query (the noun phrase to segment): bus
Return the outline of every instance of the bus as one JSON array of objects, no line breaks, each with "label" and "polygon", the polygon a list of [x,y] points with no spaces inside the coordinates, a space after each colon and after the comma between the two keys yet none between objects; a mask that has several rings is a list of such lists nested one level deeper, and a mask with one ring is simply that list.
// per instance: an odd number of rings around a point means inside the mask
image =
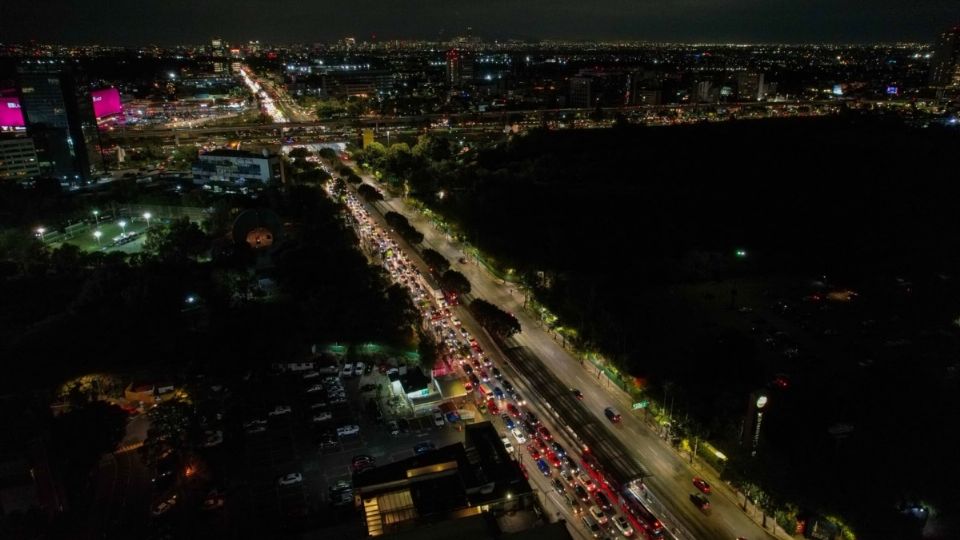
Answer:
[{"label": "bus", "polygon": [[647,531],[650,536],[657,538],[663,537],[663,525],[642,502],[641,488],[638,482],[630,482],[622,490],[624,505],[629,514]]}]

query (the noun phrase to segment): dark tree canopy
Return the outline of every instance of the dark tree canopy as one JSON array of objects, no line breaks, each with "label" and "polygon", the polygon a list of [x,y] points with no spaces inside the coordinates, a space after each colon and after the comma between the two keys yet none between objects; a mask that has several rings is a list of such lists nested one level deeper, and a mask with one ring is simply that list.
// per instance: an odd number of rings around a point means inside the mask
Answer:
[{"label": "dark tree canopy", "polygon": [[441,276],[440,281],[444,290],[455,293],[459,295],[469,294],[471,290],[470,282],[467,279],[462,273],[452,270],[448,270]]},{"label": "dark tree canopy", "polygon": [[521,327],[519,321],[511,314],[504,311],[493,304],[481,299],[476,299],[471,302],[469,307],[471,312],[484,327],[503,338],[508,338],[521,331]]},{"label": "dark tree canopy", "polygon": [[427,248],[422,251],[421,255],[423,259],[433,272],[440,276],[450,269],[450,263],[442,254],[432,249]]}]

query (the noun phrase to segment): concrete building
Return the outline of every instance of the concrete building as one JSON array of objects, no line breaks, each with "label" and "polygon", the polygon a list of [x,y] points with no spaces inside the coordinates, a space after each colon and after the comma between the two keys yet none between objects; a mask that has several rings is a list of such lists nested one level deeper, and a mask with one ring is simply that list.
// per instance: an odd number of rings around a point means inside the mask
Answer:
[{"label": "concrete building", "polygon": [[470,82],[473,78],[474,67],[472,54],[462,49],[451,49],[446,54],[446,75],[447,83],[453,86],[458,86]]},{"label": "concrete building", "polygon": [[586,108],[593,106],[591,89],[593,81],[591,77],[571,77],[569,81],[570,86],[569,99],[569,107]]},{"label": "concrete building", "polygon": [[938,38],[932,57],[929,78],[931,86],[942,88],[960,88],[960,25],[942,33]]},{"label": "concrete building", "polygon": [[95,147],[97,130],[89,88],[79,73],[71,64],[55,60],[25,62],[18,67],[17,72],[20,90],[20,101],[28,133],[33,138],[41,171],[64,180],[84,180],[90,177],[90,150]]},{"label": "concrete building", "polygon": [[[354,503],[364,516],[368,536],[385,536],[427,538],[453,537],[428,533],[442,531],[460,538],[509,538],[526,530],[542,529],[544,524],[534,510],[541,504],[525,478],[519,465],[506,450],[497,431],[489,421],[466,426],[464,442],[429,451],[423,454],[354,474],[353,481]],[[551,538],[565,539],[571,537],[560,522]]]},{"label": "concrete building", "polygon": [[758,101],[763,99],[765,94],[764,87],[764,74],[760,73],[745,73],[737,73],[737,98],[741,101]]},{"label": "concrete building", "polygon": [[0,135],[0,180],[25,180],[37,177],[40,173],[38,159],[32,138],[23,136],[6,136]]},{"label": "concrete building", "polygon": [[201,184],[217,181],[238,184],[243,184],[256,181],[262,183],[266,183],[274,181],[284,181],[284,173],[280,157],[275,154],[271,154],[264,150],[260,154],[241,150],[220,149],[200,154],[198,162],[192,167],[194,183]]}]

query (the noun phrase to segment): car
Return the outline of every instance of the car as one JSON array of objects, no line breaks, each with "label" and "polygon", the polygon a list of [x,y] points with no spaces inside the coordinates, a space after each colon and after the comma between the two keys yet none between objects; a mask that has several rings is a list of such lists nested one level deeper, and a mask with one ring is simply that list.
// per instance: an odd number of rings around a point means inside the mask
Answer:
[{"label": "car", "polygon": [[533,445],[532,444],[527,446],[527,449],[532,459],[535,460],[539,459],[541,455],[539,450]]},{"label": "car", "polygon": [[414,450],[415,454],[420,455],[431,451],[435,449],[435,445],[431,442],[427,441],[418,444],[414,446]]},{"label": "car", "polygon": [[479,372],[480,379],[484,382],[488,382],[490,379],[488,373],[484,370],[481,369]]},{"label": "car", "polygon": [[396,436],[400,434],[400,429],[399,425],[396,420],[392,420],[388,422],[387,428],[391,435]]},{"label": "car", "polygon": [[469,376],[469,380],[473,388],[479,387],[480,383],[479,379],[476,375],[472,374]]},{"label": "car", "polygon": [[503,390],[499,387],[495,387],[493,390],[493,394],[495,398],[499,400],[503,400],[505,396]]},{"label": "car", "polygon": [[267,419],[253,419],[243,424],[243,429],[248,429],[259,426],[267,426]]},{"label": "car", "polygon": [[364,375],[368,375],[372,373],[373,368],[373,364],[368,364],[364,367],[363,371]]},{"label": "car", "polygon": [[352,377],[354,373],[354,368],[352,363],[345,363],[342,368],[341,372],[341,376],[346,377]]},{"label": "car", "polygon": [[584,397],[582,393],[579,389],[572,388],[570,389],[571,393],[578,399],[583,401]]},{"label": "car", "polygon": [[705,494],[711,494],[711,485],[701,478],[695,476],[692,481],[693,485],[699,489],[699,490]]},{"label": "car", "polygon": [[330,404],[333,405],[341,405],[346,403],[347,401],[345,397],[338,396],[330,400]]},{"label": "car", "polygon": [[602,531],[600,526],[595,519],[587,515],[582,515],[581,520],[587,530],[589,531],[593,538],[600,538]]},{"label": "car", "polygon": [[306,389],[306,393],[311,393],[320,391],[324,390],[324,386],[320,384],[315,384]]},{"label": "car", "polygon": [[213,447],[218,445],[223,442],[223,432],[219,430],[214,431],[205,431],[205,440],[203,444],[204,447]]},{"label": "car", "polygon": [[613,523],[623,536],[628,537],[632,536],[634,534],[634,530],[629,522],[623,515],[618,515],[613,518]]},{"label": "car", "polygon": [[512,454],[515,450],[513,446],[508,437],[504,436],[505,437],[501,437],[501,440],[508,453]]},{"label": "car", "polygon": [[581,482],[586,489],[591,492],[596,491],[597,487],[589,475],[583,472],[582,472],[577,475],[577,479]]},{"label": "car", "polygon": [[514,388],[512,384],[509,380],[505,379],[501,379],[501,384],[506,391],[509,392]]},{"label": "car", "polygon": [[604,415],[613,423],[619,423],[621,420],[621,416],[616,410],[611,407],[604,408]]},{"label": "car", "polygon": [[560,474],[561,478],[569,485],[572,487],[576,484],[574,473],[567,469],[561,469]]},{"label": "car", "polygon": [[434,413],[433,417],[435,426],[441,427],[445,425],[445,421],[442,413],[438,411]]},{"label": "car", "polygon": [[580,468],[576,461],[569,455],[564,455],[563,458],[567,467],[574,473],[578,473],[580,470]]},{"label": "car", "polygon": [[302,482],[303,479],[301,473],[297,472],[293,472],[278,478],[278,485],[284,486],[296,484]]},{"label": "car", "polygon": [[314,415],[312,419],[313,423],[319,423],[327,421],[332,419],[332,414],[327,411],[323,411]]},{"label": "car", "polygon": [[551,481],[551,484],[553,488],[559,495],[563,496],[566,491],[566,487],[560,478],[553,477]]},{"label": "car", "polygon": [[548,449],[546,443],[542,440],[538,438],[534,438],[533,440],[533,444],[537,447],[539,451],[545,453]]},{"label": "car", "polygon": [[536,414],[529,410],[525,412],[525,419],[529,422],[536,426],[540,424],[540,421]]},{"label": "car", "polygon": [[364,373],[366,365],[362,362],[357,362],[354,366],[353,370],[355,375],[359,376]]},{"label": "car", "polygon": [[355,435],[359,433],[359,426],[355,425],[345,425],[337,428],[337,435],[340,437],[350,436]]},{"label": "car", "polygon": [[293,411],[290,406],[283,406],[277,405],[272,411],[268,412],[268,416],[278,416],[288,414]]},{"label": "car", "polygon": [[516,440],[518,444],[524,444],[527,440],[522,431],[518,428],[513,428],[515,429],[510,430],[511,434],[513,435]]},{"label": "car", "polygon": [[608,522],[608,518],[601,508],[595,505],[589,508],[589,512],[592,518],[602,525]]},{"label": "car", "polygon": [[572,494],[568,493],[564,493],[562,496],[567,505],[569,506],[573,514],[578,515],[582,512],[582,506],[576,496]]},{"label": "car", "polygon": [[511,416],[515,418],[520,418],[521,415],[519,410],[513,403],[508,403],[506,406],[507,413]]},{"label": "car", "polygon": [[565,448],[559,443],[555,441],[551,441],[550,446],[557,455],[561,457],[565,457],[566,453]]},{"label": "car", "polygon": [[331,494],[340,493],[347,491],[352,491],[352,485],[349,481],[341,479],[332,485],[328,487],[328,490]]},{"label": "car", "polygon": [[541,458],[536,460],[537,468],[546,476],[551,476],[551,470],[548,464],[543,460],[545,459]]},{"label": "car", "polygon": [[353,456],[351,463],[351,469],[356,472],[362,470],[375,466],[375,460],[372,456],[363,454],[362,455]]},{"label": "car", "polygon": [[516,426],[514,422],[510,417],[510,416],[505,413],[501,414],[501,419],[503,420],[504,424],[507,429],[512,431]]},{"label": "car", "polygon": [[494,378],[498,380],[502,379],[502,374],[498,368],[494,366],[491,370],[492,373]]},{"label": "car", "polygon": [[598,506],[604,510],[608,512],[612,510],[612,505],[609,499],[603,491],[597,490],[599,491],[594,492],[594,498]]},{"label": "car", "polygon": [[314,411],[320,409],[326,409],[328,405],[326,402],[316,402],[312,404],[311,403],[310,409]]},{"label": "car", "polygon": [[703,495],[699,493],[692,493],[689,497],[692,503],[696,506],[702,511],[707,512],[710,508],[710,504],[708,499]]},{"label": "car", "polygon": [[320,376],[320,373],[317,371],[309,371],[305,373],[302,375],[303,379],[311,379],[316,378]]},{"label": "car", "polygon": [[268,429],[264,426],[255,426],[245,430],[246,435],[247,434],[256,434],[265,432]]},{"label": "car", "polygon": [[552,435],[548,429],[545,426],[541,425],[537,428],[538,435],[545,441],[552,441]]},{"label": "car", "polygon": [[170,510],[176,505],[177,500],[177,496],[175,493],[168,498],[161,501],[155,505],[152,509],[152,515],[157,516],[164,514]]},{"label": "car", "polygon": [[552,451],[548,450],[546,453],[546,458],[552,466],[558,469],[562,467],[562,463],[556,453]]},{"label": "car", "polygon": [[215,490],[213,490],[206,496],[202,504],[202,510],[212,510],[222,508],[224,504],[224,497]]},{"label": "car", "polygon": [[590,501],[589,492],[580,484],[576,484],[574,487],[574,492],[577,497],[580,501],[585,503]]}]

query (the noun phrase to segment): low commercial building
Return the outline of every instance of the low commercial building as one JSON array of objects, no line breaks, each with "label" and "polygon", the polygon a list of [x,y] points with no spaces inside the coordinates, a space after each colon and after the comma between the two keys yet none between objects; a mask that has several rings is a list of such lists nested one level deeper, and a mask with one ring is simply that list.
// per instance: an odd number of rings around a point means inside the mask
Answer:
[{"label": "low commercial building", "polygon": [[0,136],[0,180],[27,180],[37,177],[40,173],[36,150],[32,138],[23,136]]},{"label": "low commercial building", "polygon": [[265,150],[259,153],[240,150],[224,149],[218,149],[200,155],[198,161],[193,167],[193,173],[194,183],[201,184],[212,182],[223,182],[240,185],[253,182],[266,183],[277,181],[284,182],[284,172],[280,157]]}]

